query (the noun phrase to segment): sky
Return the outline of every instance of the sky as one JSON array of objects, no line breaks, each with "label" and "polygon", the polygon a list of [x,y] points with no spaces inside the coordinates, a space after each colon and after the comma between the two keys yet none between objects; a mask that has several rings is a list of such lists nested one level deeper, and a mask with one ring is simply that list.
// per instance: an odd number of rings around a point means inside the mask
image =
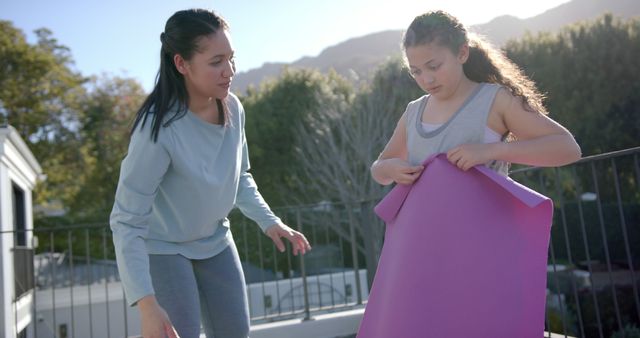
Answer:
[{"label": "sky", "polygon": [[188,8],[201,8],[212,9],[223,16],[230,25],[232,42],[236,53],[236,64],[239,72],[259,67],[266,62],[292,62],[304,56],[316,56],[325,48],[355,37],[391,29],[405,29],[415,16],[430,10],[441,9],[451,13],[467,26],[485,23],[498,16],[511,15],[521,18],[530,18],[569,0],[537,0],[533,1],[485,0],[478,2],[463,0],[434,1],[400,0],[225,0],[221,1],[187,0],[0,0],[0,20],[8,20],[25,33],[30,44],[36,41],[33,30],[44,27],[50,29],[59,43],[70,48],[76,69],[85,76],[107,74],[136,78],[148,92],[152,89],[159,65],[160,35],[168,18],[176,11]]}]

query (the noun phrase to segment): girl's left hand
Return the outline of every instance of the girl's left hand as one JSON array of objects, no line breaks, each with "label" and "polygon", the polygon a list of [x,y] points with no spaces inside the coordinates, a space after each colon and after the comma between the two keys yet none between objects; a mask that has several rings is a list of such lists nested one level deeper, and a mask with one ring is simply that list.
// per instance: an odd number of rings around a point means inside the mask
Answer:
[{"label": "girl's left hand", "polygon": [[485,164],[495,159],[493,155],[493,151],[496,144],[491,143],[487,144],[466,144],[455,147],[447,152],[447,157],[450,162],[465,171],[477,165]]},{"label": "girl's left hand", "polygon": [[282,223],[278,223],[269,227],[265,232],[272,240],[280,252],[285,252],[285,246],[281,238],[283,237],[287,239],[291,242],[293,249],[293,254],[297,256],[298,252],[305,254],[307,250],[311,250],[311,246],[306,238],[303,234],[299,232],[294,230],[288,226]]}]

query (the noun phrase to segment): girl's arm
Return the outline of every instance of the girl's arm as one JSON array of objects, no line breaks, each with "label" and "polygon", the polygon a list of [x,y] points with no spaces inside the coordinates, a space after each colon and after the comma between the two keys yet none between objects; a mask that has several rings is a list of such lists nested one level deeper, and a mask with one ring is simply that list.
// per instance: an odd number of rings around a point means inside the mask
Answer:
[{"label": "girl's arm", "polygon": [[561,125],[543,114],[531,112],[524,109],[522,105],[522,99],[514,96],[506,90],[500,90],[496,99],[497,112],[501,116],[507,130],[511,131],[517,138],[516,142],[500,143],[496,148],[496,159],[516,163],[538,166],[560,166],[572,163],[581,158],[581,150],[571,133]]},{"label": "girl's arm", "polygon": [[463,170],[467,170],[473,166],[486,163],[492,160],[497,160],[528,165],[548,167],[566,165],[581,159],[581,150],[573,137],[568,130],[542,113],[527,111],[522,105],[522,99],[514,96],[505,89],[501,89],[496,96],[489,120],[489,124],[491,128],[502,133],[511,132],[516,136],[517,140],[509,143],[499,142],[487,144],[465,144],[449,150],[447,154],[449,161],[456,165]]},{"label": "girl's arm", "polygon": [[422,166],[412,166],[407,163],[408,151],[407,151],[406,120],[406,112],[399,120],[392,136],[376,161],[372,164],[371,169],[372,176],[375,181],[383,185],[388,185],[395,182],[402,184],[411,184],[419,175],[423,168]]}]

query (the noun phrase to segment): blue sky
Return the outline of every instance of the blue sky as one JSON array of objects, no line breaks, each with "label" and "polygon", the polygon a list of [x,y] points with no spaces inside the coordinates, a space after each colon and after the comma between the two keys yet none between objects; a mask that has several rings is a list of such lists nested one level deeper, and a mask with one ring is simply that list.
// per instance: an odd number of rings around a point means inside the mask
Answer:
[{"label": "blue sky", "polygon": [[136,78],[148,92],[153,85],[159,62],[159,36],[167,19],[177,10],[196,7],[213,9],[225,17],[231,26],[232,41],[236,50],[238,71],[260,67],[264,62],[292,62],[304,56],[314,56],[327,47],[351,38],[389,29],[404,29],[416,15],[429,10],[442,9],[454,14],[466,25],[484,23],[498,16],[508,14],[523,18],[532,17],[569,0],[514,1],[510,0],[484,0],[478,3],[464,0],[451,0],[444,2],[405,0],[286,0],[253,1],[241,0],[208,1],[202,0],[112,0],[108,1],[84,0],[1,0],[0,5],[0,20],[8,20],[26,33],[30,42],[35,42],[33,30],[42,27],[49,28],[60,43],[70,48],[78,70],[85,76],[107,73]]}]

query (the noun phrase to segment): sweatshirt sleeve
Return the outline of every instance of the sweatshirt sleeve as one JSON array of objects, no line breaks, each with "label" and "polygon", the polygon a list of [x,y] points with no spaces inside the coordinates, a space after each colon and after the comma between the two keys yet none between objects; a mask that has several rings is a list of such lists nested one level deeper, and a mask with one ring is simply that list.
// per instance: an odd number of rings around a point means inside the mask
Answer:
[{"label": "sweatshirt sleeve", "polygon": [[127,155],[122,161],[114,205],[110,217],[110,225],[113,235],[117,263],[121,279],[129,305],[134,306],[140,298],[154,293],[149,270],[149,262],[144,240],[148,233],[149,219],[152,212],[152,205],[161,182],[170,164],[170,155],[159,139],[163,131],[168,133],[168,130],[161,130],[158,141],[154,143],[150,136],[151,124],[148,120],[144,127],[138,127],[131,137]]},{"label": "sweatshirt sleeve", "polygon": [[239,183],[235,205],[240,209],[243,214],[258,224],[264,232],[267,228],[281,221],[271,210],[260,193],[254,179],[249,171],[250,167],[247,142],[244,130],[244,124],[245,116],[243,108],[240,103],[236,100],[238,114],[240,114],[241,125],[240,129],[242,136],[242,161],[240,171]]}]

